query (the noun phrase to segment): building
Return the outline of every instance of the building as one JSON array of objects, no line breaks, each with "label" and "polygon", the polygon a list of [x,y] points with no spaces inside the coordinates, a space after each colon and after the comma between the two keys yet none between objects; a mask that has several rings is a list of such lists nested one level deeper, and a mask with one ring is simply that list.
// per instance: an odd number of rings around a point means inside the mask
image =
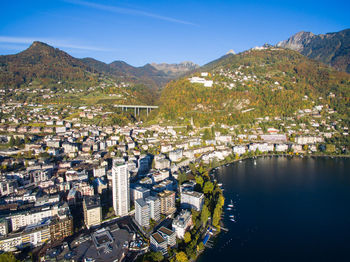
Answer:
[{"label": "building", "polygon": [[138,199],[144,199],[150,196],[150,189],[148,189],[144,187],[140,186],[136,186],[136,187],[130,189],[131,195],[131,201],[136,201]]},{"label": "building", "polygon": [[52,242],[59,241],[73,234],[74,233],[73,228],[73,219],[71,216],[67,216],[63,218],[60,219],[60,218],[56,216],[51,221],[50,226],[49,224],[50,229],[50,233],[51,239]]},{"label": "building", "polygon": [[194,209],[197,211],[201,211],[204,203],[204,195],[205,194],[194,191],[183,191],[181,194],[181,207],[185,209]]},{"label": "building", "polygon": [[161,211],[160,199],[158,197],[152,196],[148,196],[150,197],[145,198],[145,200],[149,206],[149,208],[150,218],[156,221],[160,220],[160,209]]},{"label": "building", "polygon": [[286,144],[276,144],[275,147],[275,151],[278,152],[284,152],[288,151],[289,146]]},{"label": "building", "polygon": [[155,165],[155,169],[166,169],[170,167],[170,160],[164,158],[162,159],[155,159],[154,161]]},{"label": "building", "polygon": [[100,202],[100,197],[97,195],[93,196],[88,196],[84,197],[83,203],[84,217],[84,222],[86,226],[88,229],[92,226],[100,225],[102,221],[102,210]]},{"label": "building", "polygon": [[15,179],[8,179],[4,177],[1,177],[0,180],[0,196],[8,195],[9,194],[13,193],[18,186],[17,180]]},{"label": "building", "polygon": [[24,231],[22,233],[22,246],[30,245],[31,246],[39,246],[49,241],[51,236],[50,233],[50,228],[49,226],[50,220],[47,220],[45,223],[37,225],[33,225],[26,227]]},{"label": "building", "polygon": [[20,233],[15,233],[17,234],[12,234],[5,237],[0,237],[0,251],[8,252],[11,251],[16,251],[18,246],[19,247],[20,247],[22,243],[22,237]]},{"label": "building", "polygon": [[172,224],[172,228],[175,232],[177,237],[181,239],[183,239],[186,231],[190,228],[192,227],[192,216],[190,211],[186,210],[182,210],[178,216],[174,219]]},{"label": "building", "polygon": [[172,214],[176,211],[175,204],[175,192],[167,190],[165,190],[165,191],[158,194],[158,195],[160,199],[161,210],[161,214],[168,215]]},{"label": "building", "polygon": [[5,236],[9,233],[8,226],[8,221],[4,218],[0,218],[0,238],[1,236]]},{"label": "building", "polygon": [[128,214],[130,209],[130,193],[129,178],[129,174],[127,164],[118,162],[119,161],[113,160],[112,175],[113,207],[116,215],[120,216],[124,216]]},{"label": "building", "polygon": [[157,232],[156,232],[152,234],[150,238],[150,249],[155,252],[161,252],[164,256],[167,252],[167,241]]},{"label": "building", "polygon": [[152,174],[152,178],[154,183],[157,183],[162,181],[168,178],[169,176],[169,170],[159,170],[159,171]]},{"label": "building", "polygon": [[241,155],[246,153],[246,146],[234,146],[233,149],[233,153],[236,154]]},{"label": "building", "polygon": [[204,78],[194,76],[194,77],[189,78],[187,79],[191,82],[189,83],[197,83],[202,84],[206,87],[212,87],[213,83],[213,81],[211,80],[207,80]]},{"label": "building", "polygon": [[302,145],[309,144],[314,144],[324,142],[324,139],[322,137],[310,136],[300,136],[295,138],[295,143]]},{"label": "building", "polygon": [[94,177],[99,177],[106,176],[107,172],[107,168],[104,166],[102,167],[97,167],[93,169],[93,173]]},{"label": "building", "polygon": [[163,226],[157,231],[167,242],[167,245],[171,247],[175,246],[176,244],[176,233],[173,231]]},{"label": "building", "polygon": [[53,207],[45,207],[43,208],[39,207],[37,208],[33,208],[29,211],[25,212],[19,212],[14,214],[9,217],[9,219],[11,222],[12,227],[12,231],[16,231],[20,229],[29,225],[42,223],[41,222],[41,221],[47,218],[49,218],[57,214],[57,210]]},{"label": "building", "polygon": [[143,227],[147,228],[149,227],[150,215],[149,204],[148,206],[147,202],[142,199],[139,199],[135,200],[135,219],[138,224]]},{"label": "building", "polygon": [[173,151],[170,151],[169,154],[169,158],[172,162],[176,162],[181,160],[183,156],[183,149],[177,149]]}]

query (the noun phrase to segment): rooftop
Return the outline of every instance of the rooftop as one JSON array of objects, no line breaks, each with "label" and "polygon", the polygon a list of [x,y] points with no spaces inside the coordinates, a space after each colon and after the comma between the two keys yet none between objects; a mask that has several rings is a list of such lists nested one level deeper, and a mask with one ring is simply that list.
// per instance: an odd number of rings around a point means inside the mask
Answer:
[{"label": "rooftop", "polygon": [[153,237],[155,239],[158,244],[160,244],[166,241],[158,232],[154,233],[150,236]]}]

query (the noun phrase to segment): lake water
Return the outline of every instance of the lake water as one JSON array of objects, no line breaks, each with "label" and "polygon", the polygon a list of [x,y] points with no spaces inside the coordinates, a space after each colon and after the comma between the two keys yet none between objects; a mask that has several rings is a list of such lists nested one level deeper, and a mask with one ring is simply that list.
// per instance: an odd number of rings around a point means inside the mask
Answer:
[{"label": "lake water", "polygon": [[[223,183],[224,193],[226,199],[224,223],[229,232],[222,232],[214,241],[214,247],[206,250],[199,260],[201,262],[216,261],[350,261],[350,159],[331,158],[293,158],[279,157],[269,158],[256,158],[256,166],[252,159],[234,163],[226,167],[221,167],[217,172],[219,182]],[[226,208],[232,198],[236,208],[227,212]],[[235,215],[236,222],[231,222],[228,215]]]}]

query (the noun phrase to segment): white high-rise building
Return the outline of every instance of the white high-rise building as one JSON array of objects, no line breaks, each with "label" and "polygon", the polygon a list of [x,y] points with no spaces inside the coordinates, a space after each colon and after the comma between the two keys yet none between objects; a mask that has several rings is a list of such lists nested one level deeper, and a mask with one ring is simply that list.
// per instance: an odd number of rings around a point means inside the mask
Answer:
[{"label": "white high-rise building", "polygon": [[128,215],[130,208],[130,196],[129,175],[128,168],[127,164],[114,160],[112,170],[112,179],[113,201],[113,207],[116,215],[120,216],[124,216]]},{"label": "white high-rise building", "polygon": [[160,220],[160,199],[158,197],[152,196],[148,196],[150,197],[145,198],[145,200],[149,206],[150,216],[153,220],[158,221]]},{"label": "white high-rise building", "polygon": [[135,219],[136,221],[140,226],[148,228],[149,226],[150,214],[149,205],[142,199],[137,199],[135,202]]}]

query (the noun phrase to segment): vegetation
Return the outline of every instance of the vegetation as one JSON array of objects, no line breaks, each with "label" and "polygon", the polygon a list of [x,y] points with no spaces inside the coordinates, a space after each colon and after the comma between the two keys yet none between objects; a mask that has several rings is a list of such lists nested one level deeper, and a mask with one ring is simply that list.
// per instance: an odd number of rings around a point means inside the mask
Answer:
[{"label": "vegetation", "polygon": [[5,252],[7,253],[4,253],[0,254],[0,262],[19,262],[19,259],[18,261],[12,253]]},{"label": "vegetation", "polygon": [[[257,117],[276,116],[282,117],[293,116],[298,109],[312,108],[314,103],[327,103],[331,108],[336,109],[342,119],[349,119],[350,74],[338,72],[318,62],[308,59],[295,51],[280,49],[274,50],[268,49],[261,51],[250,50],[236,55],[228,55],[203,67],[201,71],[207,71],[211,74],[206,78],[214,81],[213,87],[205,87],[201,84],[192,84],[185,78],[170,82],[163,91],[161,97],[161,119],[189,123],[192,117],[197,126],[206,126],[211,123],[224,123],[230,125],[246,123],[252,123]],[[237,75],[241,77],[250,77],[243,81],[232,81]],[[209,130],[204,133],[204,138],[210,138]],[[336,97],[327,96],[332,92]],[[322,98],[321,102],[318,97]]]}]

